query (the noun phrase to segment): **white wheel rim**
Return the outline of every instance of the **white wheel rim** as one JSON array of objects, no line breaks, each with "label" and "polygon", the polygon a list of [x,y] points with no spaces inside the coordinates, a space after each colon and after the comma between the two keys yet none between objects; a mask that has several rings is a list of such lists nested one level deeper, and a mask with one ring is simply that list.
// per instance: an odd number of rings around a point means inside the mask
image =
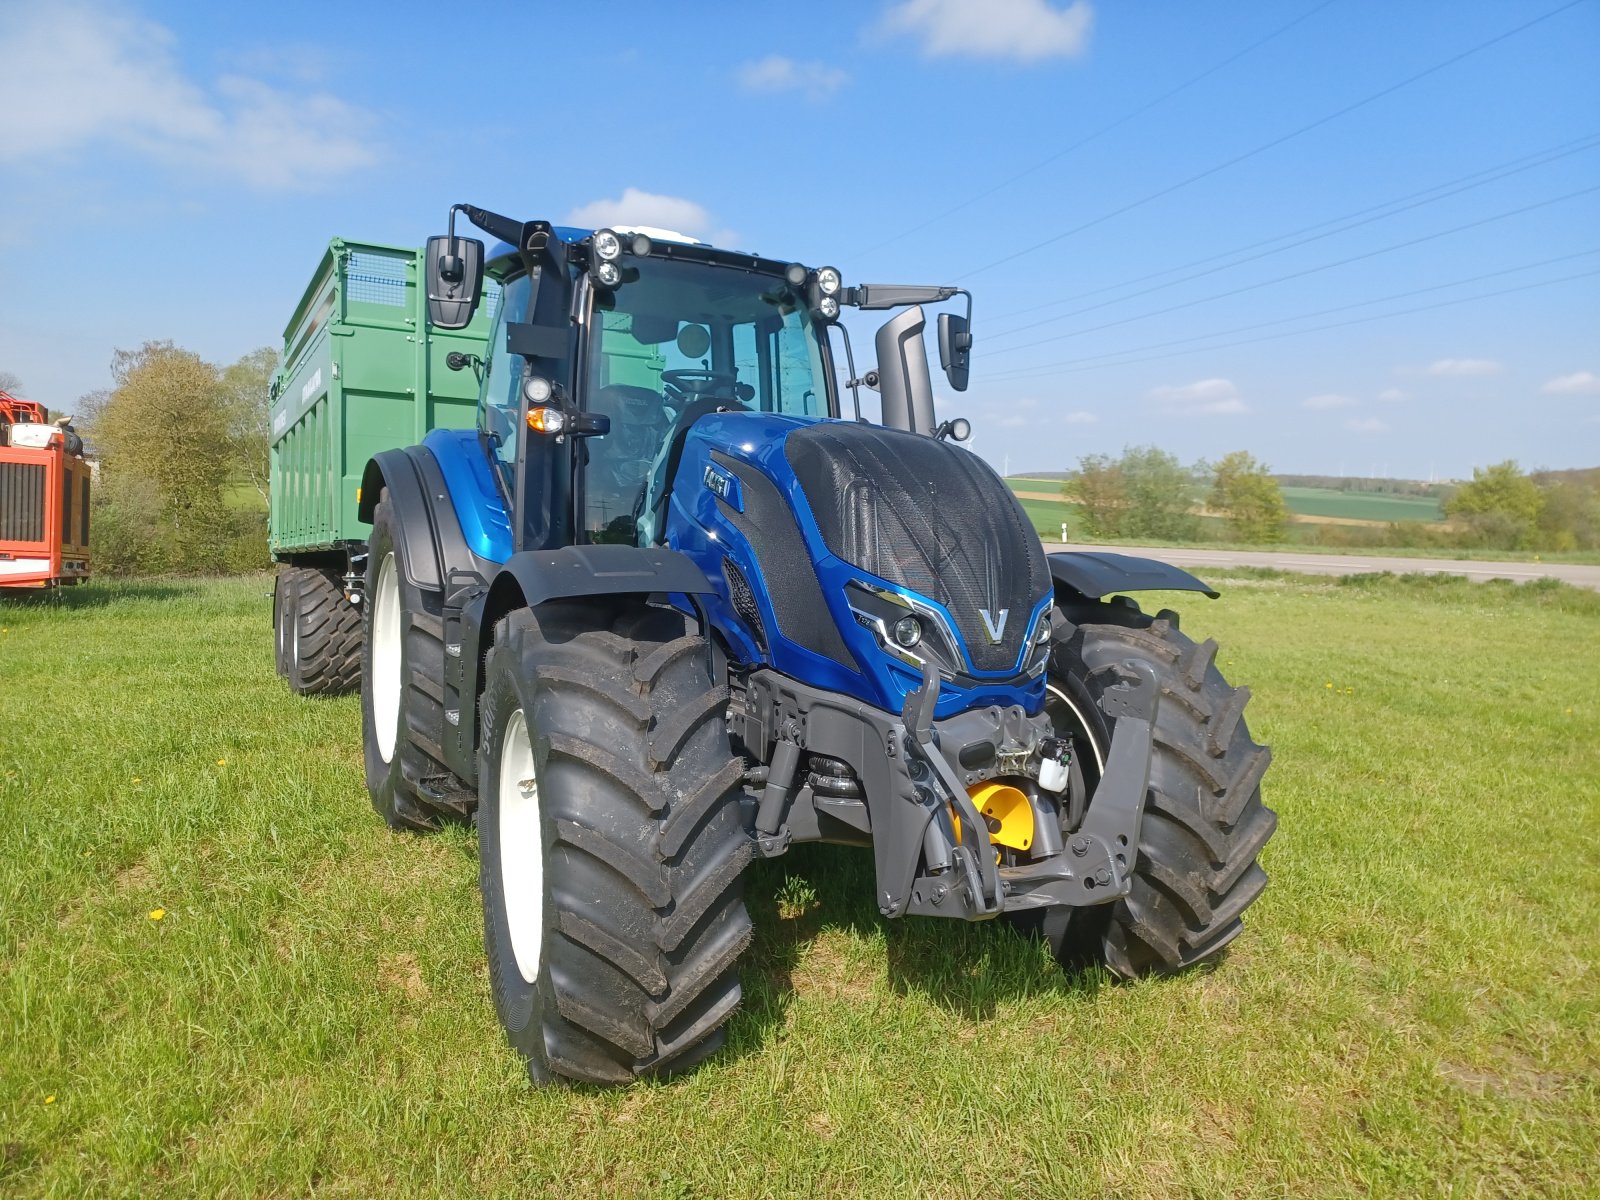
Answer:
[{"label": "white wheel rim", "polygon": [[502,743],[496,785],[499,866],[509,935],[518,971],[526,982],[533,983],[539,975],[544,916],[543,839],[537,779],[531,742],[523,710],[519,708],[508,718]]},{"label": "white wheel rim", "polygon": [[1048,693],[1066,705],[1073,713],[1089,744],[1095,760],[1098,776],[1104,777],[1105,764],[1102,752],[1095,737],[1090,733],[1090,728],[1079,705],[1061,689],[1053,684],[1047,684]]},{"label": "white wheel rim", "polygon": [[401,620],[399,590],[394,555],[390,552],[380,564],[372,618],[371,651],[373,664],[372,677],[372,709],[374,717],[374,730],[381,759],[387,764],[393,758],[398,734],[401,692]]}]

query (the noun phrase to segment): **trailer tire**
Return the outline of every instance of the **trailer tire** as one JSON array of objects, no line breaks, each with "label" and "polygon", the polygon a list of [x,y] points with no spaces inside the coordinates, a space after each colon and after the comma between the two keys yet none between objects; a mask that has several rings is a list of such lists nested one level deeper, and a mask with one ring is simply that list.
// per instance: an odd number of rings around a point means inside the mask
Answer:
[{"label": "trailer tire", "polygon": [[429,803],[427,781],[449,779],[437,738],[443,726],[442,687],[444,666],[442,596],[410,583],[404,539],[397,536],[397,522],[385,489],[375,508],[368,552],[361,682],[365,779],[375,809],[392,829],[436,830],[444,819],[464,819],[468,814]]},{"label": "trailer tire", "polygon": [[361,683],[362,663],[363,619],[360,610],[346,598],[341,575],[329,568],[291,568],[294,574],[292,601],[284,647],[284,673],[291,689],[298,695],[340,695],[356,690]]},{"label": "trailer tire", "polygon": [[1130,895],[1111,904],[1062,912],[1046,909],[1033,923],[1064,965],[1099,957],[1120,978],[1173,973],[1215,958],[1242,932],[1242,912],[1259,897],[1268,881],[1257,857],[1277,825],[1276,815],[1261,802],[1260,784],[1272,754],[1252,740],[1242,715],[1250,690],[1230,686],[1215,665],[1216,642],[1196,643],[1178,630],[1175,613],[1150,619],[1131,605],[1112,603],[1077,615],[1083,624],[1058,619],[1049,668],[1047,706],[1059,731],[1072,732],[1085,774],[1097,779],[1115,723],[1099,705],[1100,696],[1123,677],[1123,664],[1135,659],[1155,669],[1161,692],[1153,743],[1149,786]]},{"label": "trailer tire", "polygon": [[293,636],[294,600],[300,568],[280,563],[274,582],[272,612],[274,633],[275,667],[276,674],[283,679],[288,677],[289,646]]},{"label": "trailer tire", "polygon": [[485,940],[495,1004],[510,1043],[523,1055],[535,1083],[619,1084],[688,1069],[723,1045],[725,1023],[742,998],[736,962],[750,941],[751,925],[743,900],[743,875],[754,854],[741,814],[743,763],[731,753],[726,721],[727,689],[709,678],[705,640],[676,613],[630,600],[606,606],[553,603],[514,612],[496,626],[482,705],[478,823]]}]

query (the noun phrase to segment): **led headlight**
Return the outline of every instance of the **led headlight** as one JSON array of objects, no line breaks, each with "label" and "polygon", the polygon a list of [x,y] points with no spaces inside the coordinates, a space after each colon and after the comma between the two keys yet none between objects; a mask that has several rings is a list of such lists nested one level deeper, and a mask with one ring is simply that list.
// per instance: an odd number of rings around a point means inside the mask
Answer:
[{"label": "led headlight", "polygon": [[595,269],[595,277],[600,284],[608,288],[615,288],[621,281],[622,275],[621,270],[615,261],[606,260],[599,263]]},{"label": "led headlight", "polygon": [[637,257],[647,257],[652,252],[653,244],[648,236],[641,234],[635,234],[631,240],[630,247],[631,253]]},{"label": "led headlight", "polygon": [[804,265],[797,263],[789,265],[785,271],[785,279],[792,286],[797,288],[803,286],[806,280],[808,272]]},{"label": "led headlight", "polygon": [[830,321],[837,318],[840,310],[838,300],[831,296],[824,296],[819,302],[817,312],[825,319]]},{"label": "led headlight", "polygon": [[553,393],[553,387],[549,380],[541,376],[532,375],[527,378],[523,386],[523,393],[528,402],[532,405],[543,404],[549,400]]},{"label": "led headlight", "polygon": [[1034,634],[1034,644],[1043,644],[1049,641],[1051,632],[1050,610],[1047,608],[1041,616]]},{"label": "led headlight", "polygon": [[614,262],[622,254],[622,244],[618,235],[610,229],[603,229],[596,232],[593,236],[593,248],[595,256],[602,262]]},{"label": "led headlight", "polygon": [[921,640],[923,635],[923,629],[921,621],[915,615],[909,615],[899,618],[893,628],[893,636],[897,644],[904,648],[909,649],[916,646]]},{"label": "led headlight", "polygon": [[842,280],[839,271],[832,267],[822,267],[817,272],[817,286],[824,297],[834,297],[840,289]]}]

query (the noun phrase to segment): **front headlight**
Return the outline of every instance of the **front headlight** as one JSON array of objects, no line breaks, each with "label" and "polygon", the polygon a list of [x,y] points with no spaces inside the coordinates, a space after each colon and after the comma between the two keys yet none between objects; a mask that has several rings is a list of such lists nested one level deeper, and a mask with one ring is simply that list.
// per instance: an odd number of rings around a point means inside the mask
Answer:
[{"label": "front headlight", "polygon": [[818,287],[823,296],[828,297],[836,296],[841,286],[842,280],[839,271],[835,268],[826,266],[818,269],[816,278]]},{"label": "front headlight", "polygon": [[614,262],[622,254],[622,244],[618,235],[610,229],[603,229],[596,232],[593,236],[593,249],[596,257],[602,262]]}]

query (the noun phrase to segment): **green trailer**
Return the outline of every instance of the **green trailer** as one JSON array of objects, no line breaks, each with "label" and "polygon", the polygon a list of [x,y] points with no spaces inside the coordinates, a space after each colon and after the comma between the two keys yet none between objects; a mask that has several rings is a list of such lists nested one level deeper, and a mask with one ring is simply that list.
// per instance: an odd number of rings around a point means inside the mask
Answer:
[{"label": "green trailer", "polygon": [[471,326],[454,332],[434,328],[427,321],[421,250],[335,238],[329,245],[285,329],[281,365],[272,383],[270,414],[271,464],[269,540],[278,567],[273,609],[278,671],[299,694],[325,694],[351,690],[359,685],[363,621],[360,606],[369,526],[358,518],[358,493],[365,464],[380,451],[417,444],[434,428],[468,428],[474,425],[478,398],[477,371],[449,369],[445,358],[454,351],[470,356],[484,345],[499,296],[491,286]]}]

